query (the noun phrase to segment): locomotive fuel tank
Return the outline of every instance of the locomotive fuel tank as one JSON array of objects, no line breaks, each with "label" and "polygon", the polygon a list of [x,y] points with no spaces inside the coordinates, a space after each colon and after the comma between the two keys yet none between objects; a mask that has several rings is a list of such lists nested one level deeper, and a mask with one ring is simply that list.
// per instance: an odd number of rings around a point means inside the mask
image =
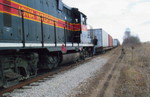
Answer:
[{"label": "locomotive fuel tank", "polygon": [[65,54],[64,53],[62,61],[60,65],[68,64],[69,63],[78,61],[80,58],[80,52],[75,53]]}]

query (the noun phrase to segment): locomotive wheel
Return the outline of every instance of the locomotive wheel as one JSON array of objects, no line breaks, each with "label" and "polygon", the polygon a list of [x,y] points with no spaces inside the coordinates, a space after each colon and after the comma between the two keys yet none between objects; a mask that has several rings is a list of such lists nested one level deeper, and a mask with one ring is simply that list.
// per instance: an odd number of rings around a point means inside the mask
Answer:
[{"label": "locomotive wheel", "polygon": [[85,53],[83,49],[80,53],[80,58],[81,60],[85,60]]},{"label": "locomotive wheel", "polygon": [[40,54],[38,66],[38,68],[43,69],[51,69],[57,67],[60,61],[60,59],[59,55],[54,54],[56,55],[52,54],[48,54],[50,55],[44,54]]},{"label": "locomotive wheel", "polygon": [[54,66],[54,68],[57,67],[60,61],[60,58],[57,56],[48,56],[48,65],[50,65],[49,67],[51,70]]}]

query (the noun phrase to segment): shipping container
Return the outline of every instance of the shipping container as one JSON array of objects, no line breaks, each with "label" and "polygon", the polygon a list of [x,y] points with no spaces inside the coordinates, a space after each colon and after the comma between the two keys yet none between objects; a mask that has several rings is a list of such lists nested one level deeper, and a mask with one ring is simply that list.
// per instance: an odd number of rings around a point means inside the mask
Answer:
[{"label": "shipping container", "polygon": [[94,35],[94,37],[95,35],[98,40],[96,47],[102,47],[102,34],[101,29],[93,29]]},{"label": "shipping container", "polygon": [[108,47],[109,46],[108,37],[108,33],[106,32],[102,29],[93,29],[94,34],[98,40],[97,47]]},{"label": "shipping container", "polygon": [[102,29],[101,28],[102,34],[102,46],[104,47],[108,47],[109,45],[108,37],[108,33],[106,32]]},{"label": "shipping container", "polygon": [[113,47],[115,47],[119,45],[120,45],[119,40],[117,39],[113,39]]},{"label": "shipping container", "polygon": [[112,36],[108,34],[108,37],[109,47],[113,47],[113,40]]}]

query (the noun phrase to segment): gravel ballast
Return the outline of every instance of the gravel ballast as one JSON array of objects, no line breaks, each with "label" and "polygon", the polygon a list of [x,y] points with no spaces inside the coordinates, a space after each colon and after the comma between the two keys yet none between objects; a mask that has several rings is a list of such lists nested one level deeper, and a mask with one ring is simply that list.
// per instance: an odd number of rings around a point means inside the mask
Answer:
[{"label": "gravel ballast", "polygon": [[96,73],[108,60],[108,58],[96,57],[96,58],[91,60],[91,61],[80,65],[75,68],[61,73],[53,76],[54,77],[45,80],[45,82],[38,82],[34,84],[38,84],[39,85],[31,86],[27,86],[26,88],[14,90],[12,93],[9,93],[9,96],[14,97],[66,97],[70,95],[72,94],[70,93],[75,93],[77,92],[72,89],[74,89],[82,83],[86,82],[87,79],[95,75],[93,74]]}]

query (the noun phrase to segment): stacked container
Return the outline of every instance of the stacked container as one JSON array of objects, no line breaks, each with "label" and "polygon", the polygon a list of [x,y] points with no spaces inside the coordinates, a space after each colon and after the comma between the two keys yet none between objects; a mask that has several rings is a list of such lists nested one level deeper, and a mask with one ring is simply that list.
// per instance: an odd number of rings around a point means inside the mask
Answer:
[{"label": "stacked container", "polygon": [[93,29],[94,35],[94,37],[95,35],[98,40],[98,45],[97,43],[96,47],[108,47],[109,45],[108,37],[108,33],[107,33],[102,29]]},{"label": "stacked container", "polygon": [[117,39],[113,39],[113,47],[118,47],[116,46],[120,45],[119,40]]},{"label": "stacked container", "polygon": [[109,47],[113,47],[113,39],[111,35],[108,35]]}]

